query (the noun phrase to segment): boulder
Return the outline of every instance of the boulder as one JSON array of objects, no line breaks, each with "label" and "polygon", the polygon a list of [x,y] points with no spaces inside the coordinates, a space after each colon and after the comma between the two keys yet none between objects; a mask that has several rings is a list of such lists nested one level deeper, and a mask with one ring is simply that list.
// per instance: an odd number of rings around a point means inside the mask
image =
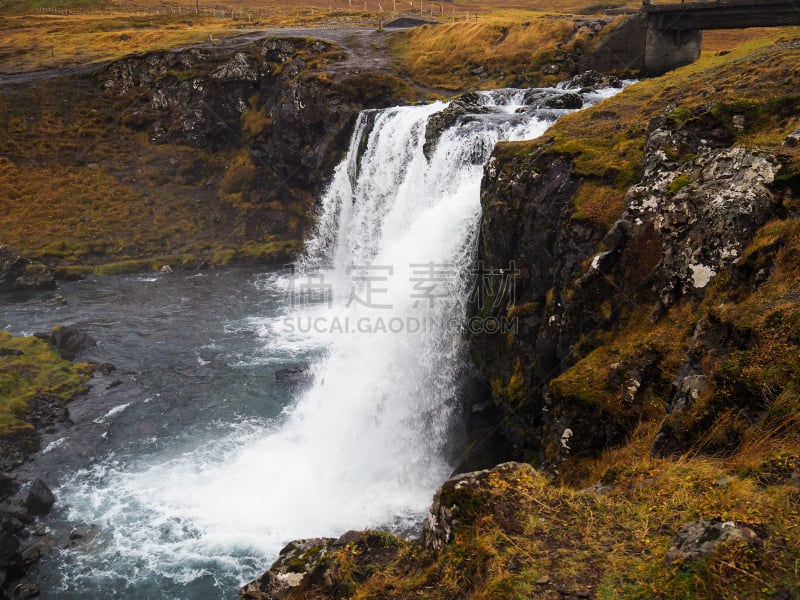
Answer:
[{"label": "boulder", "polygon": [[49,337],[50,343],[61,353],[62,357],[68,360],[73,360],[77,355],[86,350],[95,346],[97,342],[93,337],[80,330],[77,326],[54,327]]},{"label": "boulder", "polygon": [[50,290],[56,288],[57,286],[52,272],[43,265],[29,265],[24,274],[16,279],[14,285],[17,289]]},{"label": "boulder", "polygon": [[396,557],[402,542],[391,534],[372,531],[350,531],[337,538],[317,538],[294,541],[286,546],[268,572],[241,588],[239,592],[240,600],[286,600],[298,598],[338,598],[349,597],[354,584],[365,579],[381,565]]},{"label": "boulder", "polygon": [[718,519],[707,520],[702,519],[682,525],[671,539],[671,546],[666,555],[665,559],[667,566],[680,559],[686,561],[697,560],[712,551],[719,545],[726,542],[740,540],[753,545],[761,545],[761,540],[754,530],[742,525],[738,525],[732,521],[722,521]]},{"label": "boulder", "polygon": [[35,265],[28,259],[20,255],[7,246],[0,246],[0,291],[19,289],[52,289],[57,286],[51,272],[43,265]]},{"label": "boulder", "polygon": [[580,94],[572,93],[567,93],[551,97],[544,101],[543,107],[555,109],[580,109],[583,105],[583,99]]},{"label": "boulder", "polygon": [[437,491],[427,518],[423,527],[422,542],[426,549],[436,552],[440,551],[453,540],[459,527],[468,526],[483,515],[492,514],[497,524],[507,533],[518,533],[522,531],[521,521],[517,512],[518,508],[522,503],[519,494],[531,495],[533,484],[543,478],[530,464],[514,462],[505,462],[492,468],[458,475],[445,482]]},{"label": "boulder", "polygon": [[40,479],[36,478],[31,482],[23,503],[31,515],[44,515],[48,513],[55,502],[55,498],[53,494],[46,484]]},{"label": "boulder", "polygon": [[303,383],[310,382],[312,378],[308,365],[302,365],[304,366],[290,367],[276,370],[275,375],[275,380],[290,383]]},{"label": "boulder", "polygon": [[16,253],[7,246],[0,246],[0,291],[12,288],[19,277],[23,275],[27,266],[30,262],[29,260]]},{"label": "boulder", "polygon": [[795,147],[800,146],[800,127],[791,133],[785,138],[783,142],[783,146],[791,147]]},{"label": "boulder", "polygon": [[594,91],[605,88],[621,88],[623,84],[619,78],[613,75],[606,74],[602,74],[594,70],[589,70],[572,77],[563,87],[569,90],[579,90],[583,93]]},{"label": "boulder", "polygon": [[311,538],[291,542],[281,550],[278,558],[268,571],[259,578],[242,587],[239,593],[239,598],[245,600],[264,600],[288,597],[291,592],[302,584],[306,577],[318,567],[335,542],[335,538]]},{"label": "boulder", "polygon": [[488,108],[482,104],[480,94],[473,92],[469,92],[458,97],[449,104],[444,110],[429,117],[426,128],[423,150],[426,157],[430,159],[443,132],[454,124],[461,118],[469,114],[480,114],[488,112]]}]

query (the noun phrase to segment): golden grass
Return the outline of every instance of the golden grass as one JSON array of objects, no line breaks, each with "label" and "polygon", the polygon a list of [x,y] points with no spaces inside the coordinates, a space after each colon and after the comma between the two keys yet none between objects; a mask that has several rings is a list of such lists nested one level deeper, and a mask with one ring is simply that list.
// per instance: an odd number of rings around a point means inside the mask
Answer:
[{"label": "golden grass", "polygon": [[[127,54],[206,42],[266,28],[301,27],[377,26],[400,16],[415,16],[442,22],[469,26],[463,43],[460,29],[437,42],[434,34],[412,35],[410,55],[402,60],[424,74],[436,68],[432,61],[444,58],[448,61],[462,57],[459,52],[448,53],[447,45],[457,43],[467,59],[481,59],[481,50],[487,50],[492,57],[507,59],[506,71],[525,64],[522,54],[532,48],[537,55],[552,46],[553,27],[546,24],[530,28],[527,24],[549,16],[600,12],[608,7],[636,9],[639,3],[630,0],[597,4],[584,0],[567,0],[554,5],[547,3],[531,4],[518,0],[437,2],[399,3],[386,0],[309,0],[282,2],[275,0],[232,0],[222,8],[201,3],[199,14],[193,2],[170,4],[145,0],[105,3],[94,0],[74,0],[66,2],[0,0],[0,32],[0,72],[9,73],[94,63],[118,58]],[[496,47],[497,30],[508,26],[516,26]],[[476,19],[489,28],[475,27]],[[429,60],[420,55],[433,52]]]},{"label": "golden grass", "polygon": [[712,30],[703,32],[703,36],[702,49],[703,55],[711,55],[720,52],[728,52],[746,43],[755,41],[775,34],[775,28],[750,28],[746,29],[726,30]]},{"label": "golden grass", "polygon": [[485,67],[489,76],[481,80],[481,85],[487,87],[502,85],[512,74],[517,77],[536,71],[558,44],[567,42],[572,38],[573,25],[571,20],[535,18],[526,22],[506,23],[489,20],[421,27],[400,35],[394,44],[393,52],[404,69],[418,82],[447,89],[462,89],[467,81],[475,83],[479,80],[472,71],[475,67]]},{"label": "golden grass", "polygon": [[[360,565],[361,570],[377,573],[353,589],[352,599],[401,598],[500,600],[558,597],[558,587],[569,594],[585,593],[601,599],[756,598],[800,591],[800,576],[795,568],[800,540],[798,492],[783,475],[764,487],[756,474],[713,459],[690,459],[671,461],[650,458],[647,437],[654,432],[641,430],[636,440],[624,450],[604,456],[606,489],[602,492],[582,491],[550,484],[545,478],[518,471],[490,475],[477,496],[469,499],[454,540],[439,556],[432,556],[413,546],[405,546],[389,564]],[[759,550],[737,543],[723,545],[700,561],[665,564],[664,558],[677,527],[700,518],[732,520],[754,527],[767,540]],[[746,466],[761,468],[769,455],[751,456]],[[796,460],[800,447],[784,448]],[[349,557],[335,557],[346,564]]]},{"label": "golden grass", "polygon": [[41,16],[37,17],[10,17],[0,39],[0,72],[11,73],[96,63],[116,59],[126,55],[147,51],[209,42],[212,37],[217,40],[254,30],[263,24],[253,23],[236,24],[229,20],[201,17],[125,17]]}]

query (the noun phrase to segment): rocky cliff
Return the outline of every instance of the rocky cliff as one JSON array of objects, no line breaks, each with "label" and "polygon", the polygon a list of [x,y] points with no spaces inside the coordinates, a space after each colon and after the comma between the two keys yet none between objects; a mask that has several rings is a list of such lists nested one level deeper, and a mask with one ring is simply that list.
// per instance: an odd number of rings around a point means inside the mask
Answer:
[{"label": "rocky cliff", "polygon": [[[563,459],[596,458],[604,450],[624,443],[638,422],[667,418],[654,445],[659,451],[686,452],[697,441],[698,429],[688,436],[670,426],[676,414],[699,398],[720,395],[721,359],[740,349],[752,348],[754,332],[743,332],[741,323],[720,324],[717,312],[731,293],[745,298],[767,283],[778,264],[751,266],[752,247],[766,223],[794,223],[796,212],[796,158],[790,138],[779,134],[771,144],[755,146],[748,140],[766,128],[788,131],[800,110],[795,97],[781,96],[772,100],[701,102],[692,106],[671,104],[654,114],[626,143],[641,141],[641,154],[632,170],[623,175],[611,155],[595,174],[585,170],[586,153],[574,150],[581,137],[562,144],[557,136],[531,145],[499,147],[486,169],[482,198],[484,211],[480,255],[487,269],[507,268],[513,263],[519,271],[511,304],[494,309],[494,316],[515,318],[518,328],[508,339],[485,335],[471,340],[473,355],[504,414],[502,426],[521,453],[554,470]],[[768,399],[738,398],[740,429],[752,425],[780,393],[777,389]],[[611,101],[576,118],[587,125],[614,107]],[[742,437],[730,431],[729,438],[710,445],[708,450],[735,449]],[[494,298],[485,297],[482,306],[492,306]],[[712,418],[699,428],[714,428]]]},{"label": "rocky cliff", "polygon": [[285,189],[296,187],[309,192],[317,192],[322,188],[341,152],[346,149],[352,125],[359,111],[366,106],[385,106],[394,99],[391,93],[370,96],[353,92],[352,81],[332,80],[325,68],[346,58],[344,50],[328,42],[303,38],[272,38],[234,51],[216,49],[212,47],[159,53],[125,59],[112,64],[98,77],[105,89],[132,101],[122,116],[123,123],[146,131],[153,144],[182,144],[217,151],[230,147],[247,147],[258,181]]},{"label": "rocky cliff", "polygon": [[509,334],[474,336],[470,341],[472,355],[499,415],[496,424],[512,447],[511,456],[534,464],[509,463],[452,478],[437,492],[420,541],[350,533],[343,539],[288,546],[271,571],[242,590],[242,598],[572,598],[617,597],[645,598],[798,597],[800,584],[796,569],[800,507],[800,409],[798,345],[800,341],[800,155],[798,151],[800,47],[793,38],[777,38],[759,47],[743,49],[634,86],[606,102],[561,120],[542,140],[498,146],[484,172],[479,258],[484,269],[515,273],[513,291],[482,288],[471,309],[474,316],[506,318],[517,326]]},{"label": "rocky cliff", "polygon": [[0,126],[0,194],[16,200],[0,218],[4,233],[2,242],[62,278],[96,272],[226,264],[235,260],[281,265],[300,249],[315,212],[315,200],[345,150],[358,112],[365,107],[381,107],[416,97],[416,90],[391,74],[344,68],[349,51],[328,41],[283,37],[223,47],[210,46],[135,55],[107,65],[96,72],[31,84],[9,85],[0,89],[0,104],[8,116]]}]

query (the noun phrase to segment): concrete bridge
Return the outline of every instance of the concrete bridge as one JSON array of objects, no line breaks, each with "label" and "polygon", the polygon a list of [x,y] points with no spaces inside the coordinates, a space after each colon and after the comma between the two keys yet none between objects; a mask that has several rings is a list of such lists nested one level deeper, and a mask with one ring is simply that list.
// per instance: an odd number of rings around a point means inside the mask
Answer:
[{"label": "concrete bridge", "polygon": [[657,75],[699,59],[702,45],[702,31],[714,29],[739,29],[753,27],[774,27],[800,25],[800,0],[723,0],[695,2],[655,4],[645,0],[643,8],[603,39],[596,49],[594,58],[586,58],[584,67],[606,70],[638,71],[643,74]]}]

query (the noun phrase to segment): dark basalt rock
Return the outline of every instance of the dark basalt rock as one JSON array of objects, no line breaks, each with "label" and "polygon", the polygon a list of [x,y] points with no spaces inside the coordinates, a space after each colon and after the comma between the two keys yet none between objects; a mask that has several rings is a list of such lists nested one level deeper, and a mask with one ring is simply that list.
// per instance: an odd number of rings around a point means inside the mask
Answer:
[{"label": "dark basalt rock", "polygon": [[543,107],[555,109],[580,109],[583,105],[583,99],[579,94],[571,93],[566,93],[546,99],[543,104]]},{"label": "dark basalt rock", "polygon": [[[764,152],[730,145],[734,135],[719,118],[701,108],[680,126],[668,118],[653,119],[648,129],[640,181],[627,191],[625,212],[608,232],[595,223],[572,218],[574,194],[580,183],[568,158],[550,152],[545,142],[528,154],[504,153],[500,147],[486,166],[481,199],[483,210],[479,257],[486,270],[509,269],[512,262],[519,273],[507,298],[499,304],[486,289],[471,308],[472,315],[507,318],[512,304],[518,329],[512,339],[488,334],[475,335],[470,342],[472,357],[490,388],[502,416],[499,421],[503,434],[519,450],[536,451],[544,464],[554,467],[566,456],[592,457],[608,447],[623,443],[643,408],[643,397],[655,386],[666,410],[677,412],[697,398],[708,384],[701,369],[704,355],[724,356],[724,351],[707,349],[728,347],[735,342],[709,325],[696,336],[695,350],[676,376],[660,372],[661,355],[644,346],[626,362],[608,366],[609,378],[604,387],[626,410],[612,411],[597,403],[551,389],[550,382],[592,351],[596,333],[611,327],[614,307],[632,303],[652,307],[651,319],[657,320],[677,301],[702,299],[715,275],[725,270],[757,286],[758,275],[735,263],[762,224],[781,215],[778,197],[771,188],[780,167],[776,158]],[[658,453],[680,451],[691,443],[692,435],[679,435],[671,417],[666,420],[655,446]],[[613,309],[609,316],[596,310],[604,302]]]},{"label": "dark basalt rock", "polygon": [[425,142],[423,147],[423,151],[426,157],[430,159],[437,143],[443,132],[454,124],[461,118],[469,114],[483,114],[489,110],[481,104],[480,95],[474,92],[470,92],[460,96],[451,102],[449,106],[444,110],[429,117],[425,134]]},{"label": "dark basalt rock", "polygon": [[38,334],[38,336],[49,341],[61,354],[64,359],[68,360],[72,360],[82,352],[95,346],[97,342],[93,337],[74,326],[55,327],[50,335],[44,334]]},{"label": "dark basalt rock", "polygon": [[292,383],[303,383],[310,382],[312,379],[308,364],[303,366],[285,368],[276,370],[275,375],[276,382],[277,381]]},{"label": "dark basalt rock", "polygon": [[[490,285],[480,291],[482,295],[470,309],[474,314],[503,318],[509,303],[526,306],[526,310],[517,316],[513,348],[509,347],[503,336],[483,334],[473,336],[470,342],[471,352],[476,365],[494,391],[494,401],[501,410],[500,427],[507,441],[521,453],[522,448],[536,448],[540,442],[543,407],[547,381],[560,372],[559,363],[569,355],[572,335],[560,321],[566,300],[566,287],[580,272],[582,265],[604,233],[598,229],[570,218],[572,198],[581,183],[571,173],[571,163],[567,158],[552,154],[543,146],[530,155],[504,158],[495,154],[485,167],[481,198],[483,213],[480,235],[479,258],[487,270],[511,269],[512,264],[518,272],[506,298],[493,298]],[[516,363],[533,366],[517,373],[518,387],[524,392],[525,398],[514,398],[498,393],[518,370]],[[549,288],[553,290],[550,310],[546,308]]]},{"label": "dark basalt rock", "polygon": [[22,579],[30,567],[51,550],[53,542],[45,534],[44,530],[37,526],[36,517],[48,513],[56,500],[45,483],[37,478],[21,485],[3,474],[0,478],[3,487],[2,496],[3,502],[0,506],[0,598],[17,598],[38,597],[38,588]]},{"label": "dark basalt rock", "polygon": [[24,274],[26,267],[30,262],[29,261],[6,246],[0,246],[0,291],[4,288],[11,288],[18,278]]},{"label": "dark basalt rock", "polygon": [[[350,531],[337,538],[316,538],[293,541],[281,550],[279,557],[266,573],[241,588],[239,592],[239,600],[287,600],[306,597],[327,598],[347,597],[353,583],[365,579],[376,564],[396,556],[400,541],[387,533]],[[338,552],[353,560],[353,564],[346,565],[347,572],[343,572],[337,559]]]},{"label": "dark basalt rock", "polygon": [[240,599],[254,600],[288,598],[293,591],[300,589],[305,580],[320,566],[324,558],[333,546],[335,538],[314,538],[293,541],[282,549],[277,560],[264,575],[243,587],[238,595]]},{"label": "dark basalt rock", "polygon": [[[489,469],[461,474],[449,479],[437,490],[427,519],[423,528],[422,543],[426,549],[436,552],[440,551],[455,538],[455,534],[459,527],[469,527],[482,515],[493,514],[499,526],[507,533],[521,533],[520,522],[516,514],[516,507],[520,505],[514,496],[520,489],[525,487],[525,481],[533,481],[543,477],[526,463],[506,462]],[[509,487],[506,494],[499,496],[493,493],[493,479],[498,478],[509,478],[519,482],[518,487]]]},{"label": "dark basalt rock", "polygon": [[35,515],[43,515],[48,514],[55,502],[55,497],[46,484],[42,480],[37,478],[32,481],[25,497],[24,504],[30,514]]},{"label": "dark basalt rock", "polygon": [[[98,77],[102,86],[111,93],[127,98],[131,104],[121,119],[130,127],[147,131],[153,144],[174,143],[215,150],[243,146],[249,148],[250,159],[257,172],[256,186],[276,194],[300,189],[315,193],[321,190],[348,142],[350,133],[358,113],[368,101],[372,107],[388,106],[393,100],[392,95],[370,94],[368,99],[356,76],[333,81],[318,77],[321,65],[337,62],[346,56],[342,50],[328,42],[304,38],[271,38],[233,52],[219,48],[195,48],[174,52],[161,52],[126,58],[111,64]],[[244,129],[242,116],[247,111],[258,112],[262,115]]]},{"label": "dark basalt rock", "polygon": [[621,88],[623,84],[621,80],[614,75],[604,74],[599,73],[593,69],[576,75],[565,84],[564,88],[570,90],[580,90],[581,94],[605,88]]},{"label": "dark basalt rock", "polygon": [[51,272],[42,265],[35,265],[28,259],[20,255],[7,246],[0,246],[0,292],[9,290],[28,289],[52,289],[57,286]]}]

